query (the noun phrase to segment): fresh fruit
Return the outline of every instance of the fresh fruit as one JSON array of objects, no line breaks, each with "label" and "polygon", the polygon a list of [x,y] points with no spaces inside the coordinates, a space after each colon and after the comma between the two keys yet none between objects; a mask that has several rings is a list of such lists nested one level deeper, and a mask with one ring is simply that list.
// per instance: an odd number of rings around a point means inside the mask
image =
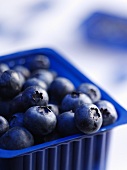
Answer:
[{"label": "fresh fruit", "polygon": [[98,101],[97,103],[95,103],[100,110],[102,114],[103,120],[102,126],[103,125],[104,126],[114,123],[117,119],[118,116],[115,108],[112,103],[108,102],[110,101],[103,100]]},{"label": "fresh fruit", "polygon": [[57,128],[58,132],[62,135],[60,136],[66,136],[73,135],[77,133],[79,133],[79,131],[76,126],[74,118],[74,113],[72,111],[68,111],[66,112],[65,112],[59,115],[57,121]]},{"label": "fresh fruit", "polygon": [[23,76],[24,75],[19,72],[17,72],[21,83],[21,85],[22,87],[25,82],[25,77]]},{"label": "fresh fruit", "polygon": [[78,108],[77,109],[75,112],[75,122],[78,129],[82,132],[86,134],[90,134],[94,133],[98,131],[102,125],[103,119],[102,120],[102,115],[100,111],[96,105],[92,104],[85,104],[83,105]]},{"label": "fresh fruit", "polygon": [[67,94],[62,101],[61,105],[61,109],[63,112],[72,110],[73,111],[74,111],[80,106],[84,104],[91,104],[92,102],[92,101],[86,94],[78,92],[72,92],[71,94]]},{"label": "fresh fruit", "polygon": [[3,72],[1,76],[0,77],[0,96],[4,99],[9,99],[14,97],[15,96],[21,91],[22,85],[20,78],[18,74],[18,73],[13,70],[8,70],[4,72]]},{"label": "fresh fruit", "polygon": [[31,77],[34,78],[36,78],[46,83],[47,86],[49,86],[52,82],[54,79],[54,74],[48,70],[39,69],[41,70],[36,70],[36,71],[32,73]]},{"label": "fresh fruit", "polygon": [[74,85],[73,84],[69,79],[62,77],[57,77],[51,84],[49,88],[49,93],[51,102],[53,102],[59,104],[60,104],[63,99],[64,98],[66,94],[73,92],[75,89]]},{"label": "fresh fruit", "polygon": [[50,133],[55,129],[57,121],[57,119],[55,115],[49,108],[45,106],[46,107],[42,106],[35,106],[30,108],[25,112],[24,117],[24,124],[27,129],[33,134],[42,136],[46,135]]},{"label": "fresh fruit", "polygon": [[37,70],[38,69],[49,69],[50,65],[50,61],[48,57],[43,55],[38,55],[34,58],[36,59],[31,60],[30,65],[30,70],[33,71]]},{"label": "fresh fruit", "polygon": [[7,132],[1,136],[0,141],[0,148],[10,150],[14,150],[26,148],[31,146],[34,145],[34,139],[31,133],[26,129],[22,127],[14,127],[10,129]]},{"label": "fresh fruit", "polygon": [[59,109],[57,105],[53,104],[48,104],[47,106],[56,116],[59,115]]},{"label": "fresh fruit", "polygon": [[37,55],[33,60],[29,59],[24,62],[28,67],[29,69],[22,65],[16,66],[16,63],[22,63],[17,61],[15,62],[9,63],[10,67],[14,70],[10,70],[10,68],[2,63],[0,65],[0,133],[0,148],[5,149],[11,150],[16,149],[22,149],[30,146],[39,144],[71,135],[78,134],[76,133],[92,134],[98,131],[102,127],[100,126],[105,126],[115,122],[118,116],[116,111],[113,105],[109,102],[101,99],[101,93],[98,87],[93,84],[85,82],[81,84],[77,87],[78,82],[71,82],[68,78],[57,75],[61,72],[57,72],[54,70],[52,70],[52,64],[50,70],[50,60],[45,56],[41,55]]},{"label": "fresh fruit", "polygon": [[4,72],[8,70],[9,70],[9,69],[8,65],[4,63],[0,63],[0,75]]},{"label": "fresh fruit", "polygon": [[24,121],[23,123],[24,117],[24,113],[17,113],[13,115],[12,116],[9,121],[9,124],[10,128],[16,127],[17,126],[24,127]]},{"label": "fresh fruit", "polygon": [[19,66],[15,66],[13,69],[17,72],[19,72],[26,78],[24,79],[28,79],[30,76],[30,71],[25,67],[21,65],[17,65]]},{"label": "fresh fruit", "polygon": [[33,86],[39,86],[45,90],[47,90],[47,86],[45,82],[40,80],[36,78],[31,78],[27,80],[26,81],[23,86],[23,90],[24,90],[28,87]]},{"label": "fresh fruit", "polygon": [[93,103],[96,102],[101,99],[101,93],[99,89],[94,85],[90,83],[83,83],[78,87],[78,91],[82,92],[83,93],[84,93],[90,97]]},{"label": "fresh fruit", "polygon": [[10,106],[10,101],[2,101],[4,100],[0,101],[0,116],[2,116],[7,119],[9,119],[10,115],[11,117]]},{"label": "fresh fruit", "polygon": [[2,116],[0,116],[0,136],[2,136],[9,128],[9,124],[7,120]]},{"label": "fresh fruit", "polygon": [[47,92],[39,86],[31,86],[27,88],[23,91],[21,98],[23,103],[24,108],[27,110],[29,108],[33,106],[46,106],[48,103],[49,98]]},{"label": "fresh fruit", "polygon": [[15,113],[22,112],[24,112],[25,111],[24,104],[22,100],[22,93],[19,94],[13,98],[10,102],[9,107],[9,111],[11,115]]}]

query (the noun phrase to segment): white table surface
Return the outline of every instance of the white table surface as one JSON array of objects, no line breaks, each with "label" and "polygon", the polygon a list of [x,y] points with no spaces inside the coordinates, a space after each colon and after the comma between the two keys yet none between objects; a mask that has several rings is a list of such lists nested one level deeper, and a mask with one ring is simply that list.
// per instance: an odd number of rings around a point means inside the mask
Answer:
[{"label": "white table surface", "polygon": [[[5,0],[3,1],[1,0],[0,11],[0,55],[14,52],[22,50],[43,47],[50,47],[55,49],[62,54],[84,73],[93,80],[93,81],[104,89],[117,101],[127,110],[127,78],[123,79],[119,81],[122,76],[127,77],[127,69],[126,65],[127,61],[127,52],[124,51],[114,50],[92,45],[82,40],[82,36],[79,27],[82,21],[87,18],[89,14],[95,11],[100,9],[108,12],[127,17],[127,9],[126,11],[127,1],[125,0],[109,0],[105,1],[97,0],[92,1],[92,0],[87,1],[81,0],[66,0],[62,1],[56,0],[17,0],[19,1],[13,0],[9,1]],[[114,131],[112,139],[110,152],[108,162],[107,170],[126,170],[127,164],[127,126],[125,125],[112,130]]]}]

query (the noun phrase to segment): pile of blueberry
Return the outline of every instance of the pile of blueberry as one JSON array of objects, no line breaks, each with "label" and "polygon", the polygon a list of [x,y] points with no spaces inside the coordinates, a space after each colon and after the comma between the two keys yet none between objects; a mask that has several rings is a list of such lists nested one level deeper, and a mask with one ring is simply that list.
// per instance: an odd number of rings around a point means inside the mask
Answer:
[{"label": "pile of blueberry", "polygon": [[109,125],[116,121],[117,117],[116,111],[114,107],[110,102],[105,100],[101,100],[101,94],[99,89],[95,85],[88,83],[82,83],[77,89],[72,82],[68,79],[64,77],[60,77],[55,71],[50,69],[50,61],[48,57],[42,55],[38,55],[30,62],[29,69],[23,66],[16,66],[11,69],[6,64],[2,63],[0,65],[0,148],[10,150],[14,150],[21,149],[63,137],[79,133],[92,134],[96,132],[103,126]]}]

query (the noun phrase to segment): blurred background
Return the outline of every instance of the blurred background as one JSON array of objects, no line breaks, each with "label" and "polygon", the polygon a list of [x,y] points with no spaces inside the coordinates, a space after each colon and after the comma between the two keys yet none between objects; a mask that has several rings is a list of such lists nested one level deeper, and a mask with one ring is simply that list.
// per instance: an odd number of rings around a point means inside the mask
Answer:
[{"label": "blurred background", "polygon": [[[17,0],[19,1],[13,0],[9,1],[5,0],[1,1],[0,10],[0,55],[11,53],[18,51],[42,47],[49,47],[54,49],[60,53],[73,63],[75,66],[85,74],[93,81],[101,87],[106,91],[119,103],[127,110],[127,47],[125,43],[124,48],[117,48],[110,45],[102,45],[96,42],[91,42],[86,38],[85,33],[86,25],[82,23],[84,23],[89,17],[93,12],[100,11],[125,18],[127,19],[127,0],[109,0],[105,1],[97,0],[91,0],[87,1],[81,0],[66,0],[62,1],[56,0]],[[107,170],[126,170],[127,164],[126,157],[127,159],[127,126],[125,125],[112,130],[114,131],[111,144],[110,155],[108,161]],[[125,34],[126,36],[122,35],[122,37],[127,38],[127,25],[125,23]],[[104,29],[109,31],[111,34],[110,28],[106,27],[104,22]],[[115,32],[123,32],[123,27],[122,30],[119,29]],[[91,28],[93,32],[94,28],[95,27]],[[98,35],[94,34],[95,38]],[[104,34],[108,34],[106,31]]]}]

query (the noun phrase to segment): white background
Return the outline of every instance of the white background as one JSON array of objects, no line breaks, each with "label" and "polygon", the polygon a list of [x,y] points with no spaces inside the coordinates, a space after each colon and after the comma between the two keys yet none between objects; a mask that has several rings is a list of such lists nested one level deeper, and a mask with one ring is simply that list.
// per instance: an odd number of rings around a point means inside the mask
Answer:
[{"label": "white background", "polygon": [[[49,47],[53,48],[62,54],[84,73],[93,80],[93,81],[104,89],[127,110],[127,69],[126,65],[127,61],[127,51],[121,51],[112,49],[104,48],[97,46],[92,45],[82,40],[82,35],[80,30],[80,26],[83,20],[84,20],[93,12],[97,10],[103,10],[107,12],[122,16],[127,17],[127,9],[126,11],[127,4],[127,0],[109,0],[105,1],[99,0],[66,0],[62,1],[58,0],[17,0],[19,1],[13,0],[10,1],[6,0],[0,2],[0,55],[22,50],[43,47]],[[110,152],[108,162],[107,170],[126,170],[127,164],[127,126],[125,125],[112,130],[114,131],[112,139]],[[124,75],[125,78],[121,80]]]}]

